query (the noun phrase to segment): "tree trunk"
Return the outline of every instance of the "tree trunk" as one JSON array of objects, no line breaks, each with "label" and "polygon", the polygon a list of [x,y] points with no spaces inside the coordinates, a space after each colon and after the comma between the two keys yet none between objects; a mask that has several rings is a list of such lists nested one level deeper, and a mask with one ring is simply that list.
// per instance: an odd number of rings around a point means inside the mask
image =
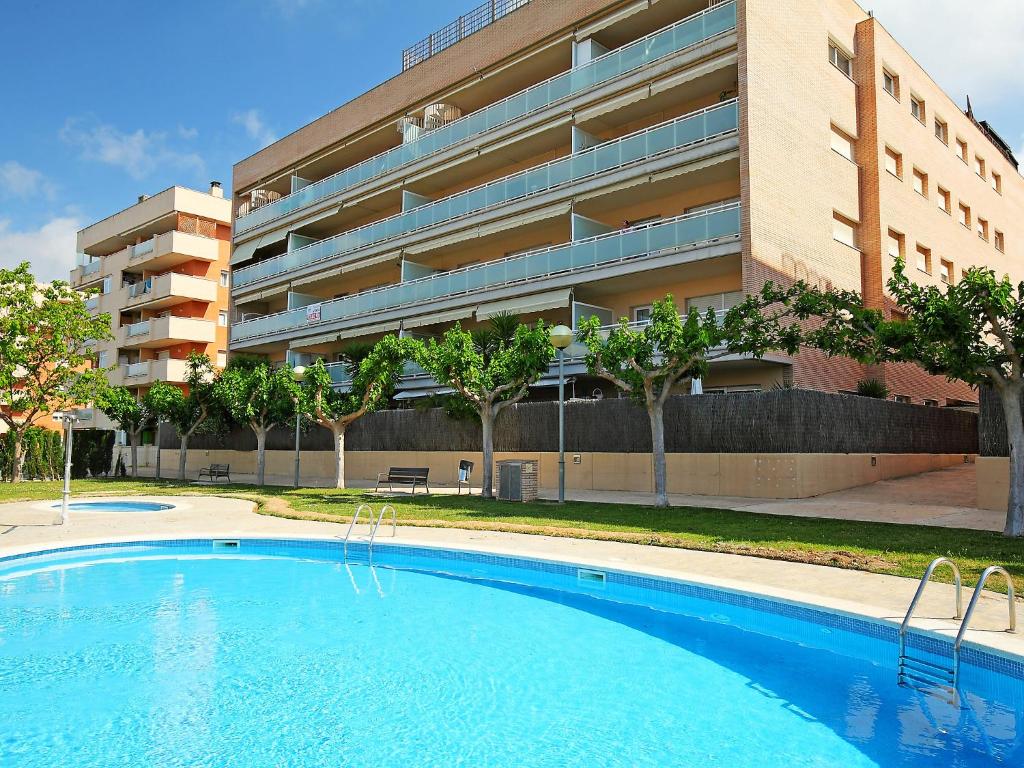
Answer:
[{"label": "tree trunk", "polygon": [[11,482],[15,483],[23,481],[23,471],[25,460],[25,456],[23,452],[23,433],[18,431],[13,431],[12,467]]},{"label": "tree trunk", "polygon": [[336,468],[335,487],[341,489],[345,489],[345,433],[347,425],[332,427],[334,438],[336,462]]},{"label": "tree trunk", "polygon": [[481,412],[483,464],[482,471],[482,498],[493,500],[493,429],[494,415],[490,406],[486,406]]},{"label": "tree trunk", "polygon": [[1022,419],[1021,390],[1015,387],[1002,390],[1000,394],[1006,424],[1009,448],[1009,493],[1007,513],[1004,535],[1012,537],[1024,537],[1024,419]]},{"label": "tree trunk", "polygon": [[138,478],[138,443],[139,433],[136,429],[129,432],[130,438],[132,473],[132,478]]},{"label": "tree trunk", "polygon": [[179,453],[178,480],[183,482],[186,478],[186,464],[189,436],[188,432],[181,437]]},{"label": "tree trunk", "polygon": [[659,507],[668,507],[664,430],[663,405],[659,400],[648,404],[648,412],[651,426],[652,442],[652,452],[656,499],[655,504]]},{"label": "tree trunk", "polygon": [[265,462],[266,458],[265,454],[266,446],[267,430],[261,427],[253,427],[256,436],[257,444],[257,484],[263,487],[265,480]]}]

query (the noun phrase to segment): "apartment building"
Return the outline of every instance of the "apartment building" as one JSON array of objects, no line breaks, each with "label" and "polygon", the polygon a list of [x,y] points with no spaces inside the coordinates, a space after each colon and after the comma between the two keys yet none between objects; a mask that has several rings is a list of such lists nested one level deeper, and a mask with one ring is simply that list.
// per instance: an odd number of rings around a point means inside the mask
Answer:
[{"label": "apartment building", "polygon": [[[1012,154],[988,125],[961,111],[874,19],[851,0],[793,0],[782,13],[773,0],[498,0],[480,7],[402,53],[403,73],[235,165],[231,348],[300,364],[318,357],[333,361],[344,346],[392,332],[430,337],[457,321],[470,328],[503,311],[570,325],[595,314],[609,326],[623,316],[643,324],[653,301],[671,292],[683,308],[726,310],[771,278],[860,290],[869,304],[889,310],[884,287],[895,253],[905,255],[920,282],[952,282],[972,263],[1024,277],[1020,264],[1024,187]],[[874,368],[807,352],[719,360],[704,383],[704,391],[763,389],[783,384],[846,392],[868,375],[885,379],[896,398],[931,405],[977,400],[974,391],[903,365]],[[579,351],[571,348],[567,369],[578,397],[608,389],[587,376]],[[439,391],[435,382],[411,365],[396,397],[406,399]]]},{"label": "apartment building", "polygon": [[96,345],[98,366],[110,369],[110,383],[130,387],[142,395],[156,380],[185,384],[189,353],[207,354],[219,366],[225,365],[227,351],[231,201],[225,198],[219,183],[212,182],[208,193],[176,186],[152,196],[141,196],[136,204],[77,232],[78,265],[71,272],[70,283],[77,288],[99,288],[87,301],[93,311],[111,314],[113,340]]}]

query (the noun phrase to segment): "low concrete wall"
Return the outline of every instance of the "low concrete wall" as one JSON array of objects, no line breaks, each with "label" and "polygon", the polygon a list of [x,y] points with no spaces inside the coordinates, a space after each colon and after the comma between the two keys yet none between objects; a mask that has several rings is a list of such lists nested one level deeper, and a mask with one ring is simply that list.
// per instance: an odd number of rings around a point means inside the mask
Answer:
[{"label": "low concrete wall", "polygon": [[1007,509],[1009,497],[1009,457],[979,456],[976,463],[977,471],[977,504],[978,508],[1004,511]]},{"label": "low concrete wall", "polygon": [[[887,479],[915,474],[964,463],[964,454],[763,454],[741,453],[675,453],[666,455],[669,493],[760,498],[804,498]],[[566,453],[566,484],[569,489],[654,492],[651,454],[626,453]],[[458,461],[465,458],[476,463],[473,480],[479,483],[482,457],[479,453],[450,451],[352,451],[346,453],[346,480],[350,483],[372,481],[390,466],[429,466],[431,481],[440,485],[455,484]],[[189,475],[194,477],[199,469],[213,463],[229,463],[234,475],[254,474],[256,452],[215,449],[190,449],[187,464]],[[301,454],[302,483],[321,485],[333,478],[333,452],[311,451]],[[525,458],[539,460],[541,488],[557,487],[558,454],[554,452],[495,452],[494,459]],[[267,476],[292,477],[294,453],[290,451],[267,451]],[[178,450],[164,448],[161,459],[163,476],[172,477],[177,470]],[[140,466],[150,468],[155,464],[155,449],[140,450]]]}]

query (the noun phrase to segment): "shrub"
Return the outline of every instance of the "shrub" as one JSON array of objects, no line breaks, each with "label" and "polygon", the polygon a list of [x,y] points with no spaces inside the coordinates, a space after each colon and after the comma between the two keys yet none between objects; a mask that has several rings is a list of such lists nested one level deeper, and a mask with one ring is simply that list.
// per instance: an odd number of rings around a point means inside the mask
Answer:
[{"label": "shrub", "polygon": [[887,399],[889,392],[888,388],[881,380],[874,378],[869,378],[857,382],[857,394],[861,396],[879,399]]}]

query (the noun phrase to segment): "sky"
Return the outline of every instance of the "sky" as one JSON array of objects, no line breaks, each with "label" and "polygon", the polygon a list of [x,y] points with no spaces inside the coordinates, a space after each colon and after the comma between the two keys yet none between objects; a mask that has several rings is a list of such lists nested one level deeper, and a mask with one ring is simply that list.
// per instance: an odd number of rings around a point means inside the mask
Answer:
[{"label": "sky", "polygon": [[[173,4],[133,0],[25,0],[5,7],[0,49],[0,94],[7,106],[0,128],[0,268],[30,260],[38,280],[65,279],[74,263],[76,230],[174,184],[206,189],[209,180],[220,180],[229,192],[232,164],[400,72],[401,50],[479,4],[479,0],[177,0]],[[986,0],[965,18],[962,0],[861,0],[959,104],[969,92],[977,117],[988,120],[1024,160],[1024,85],[1018,55],[1024,29],[1020,0]]]}]

